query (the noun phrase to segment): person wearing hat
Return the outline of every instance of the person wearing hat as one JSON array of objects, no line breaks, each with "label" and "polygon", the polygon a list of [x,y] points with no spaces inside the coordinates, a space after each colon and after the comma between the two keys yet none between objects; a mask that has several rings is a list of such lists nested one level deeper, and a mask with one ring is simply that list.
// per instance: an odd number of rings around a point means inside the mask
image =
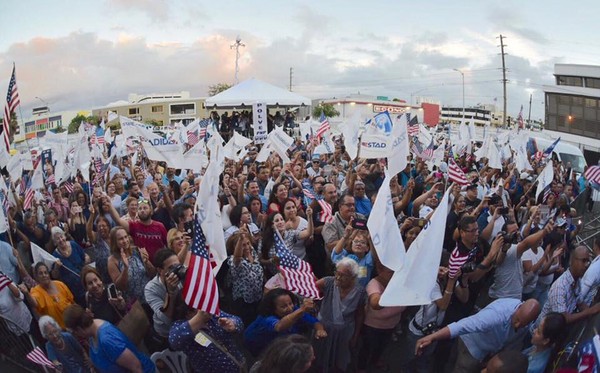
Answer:
[{"label": "person wearing hat", "polygon": [[474,209],[478,207],[481,202],[481,201],[478,197],[477,199],[478,192],[478,188],[477,184],[471,184],[466,186],[465,202],[465,206],[466,208],[470,207]]},{"label": "person wearing hat", "polygon": [[323,174],[322,173],[322,171],[320,167],[321,163],[319,155],[315,154],[314,154],[311,161],[311,166],[307,168],[307,173],[310,178],[314,178],[315,176]]}]

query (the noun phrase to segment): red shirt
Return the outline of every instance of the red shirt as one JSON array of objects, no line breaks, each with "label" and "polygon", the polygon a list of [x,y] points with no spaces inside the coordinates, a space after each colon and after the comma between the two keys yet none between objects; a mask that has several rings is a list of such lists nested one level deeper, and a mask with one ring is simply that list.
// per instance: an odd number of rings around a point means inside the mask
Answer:
[{"label": "red shirt", "polygon": [[162,223],[152,220],[151,224],[147,225],[137,221],[129,221],[129,231],[135,245],[140,248],[145,248],[148,252],[150,261],[152,262],[155,254],[158,250],[167,246],[167,231]]}]

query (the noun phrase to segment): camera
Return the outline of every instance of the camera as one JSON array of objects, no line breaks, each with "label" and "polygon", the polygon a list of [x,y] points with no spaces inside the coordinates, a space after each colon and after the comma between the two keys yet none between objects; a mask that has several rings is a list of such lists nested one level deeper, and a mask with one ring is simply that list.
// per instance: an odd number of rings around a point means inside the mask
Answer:
[{"label": "camera", "polygon": [[308,155],[307,157],[307,152],[302,152],[301,155],[301,157],[303,161],[307,161]]},{"label": "camera", "polygon": [[118,292],[114,283],[110,283],[107,288],[108,294],[109,299],[117,299],[118,297]]},{"label": "camera", "polygon": [[471,273],[475,271],[477,267],[477,263],[474,261],[470,261],[465,263],[461,266],[461,272],[464,274]]},{"label": "camera", "polygon": [[180,264],[177,264],[169,269],[167,273],[167,276],[172,273],[176,275],[181,282],[184,282],[186,277],[187,269],[184,265]]},{"label": "camera", "polygon": [[367,220],[358,218],[354,218],[352,222],[352,226],[354,229],[363,230],[367,230]]},{"label": "camera", "polygon": [[417,226],[421,228],[422,228],[426,225],[427,221],[427,219],[421,218],[417,220]]},{"label": "camera", "polygon": [[510,245],[519,243],[518,242],[518,236],[516,231],[512,233],[508,233],[504,231],[501,231],[499,234],[503,237],[504,241],[504,244],[510,244]]},{"label": "camera", "polygon": [[434,321],[427,324],[421,328],[421,332],[425,335],[429,335],[439,330],[439,327],[435,321]]}]

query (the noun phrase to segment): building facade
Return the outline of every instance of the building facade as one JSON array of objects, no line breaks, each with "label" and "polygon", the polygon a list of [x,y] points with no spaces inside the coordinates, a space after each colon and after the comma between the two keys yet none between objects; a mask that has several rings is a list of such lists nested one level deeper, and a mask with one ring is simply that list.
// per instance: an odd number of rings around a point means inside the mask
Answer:
[{"label": "building facade", "polygon": [[78,114],[89,115],[89,111],[71,111],[51,112],[48,107],[40,107],[32,110],[32,116],[23,121],[23,128],[20,132],[19,137],[15,136],[15,142],[34,139],[39,137],[43,137],[48,131],[54,132],[61,127],[66,131],[70,123]]},{"label": "building facade", "polygon": [[[464,122],[468,124],[472,122],[477,126],[489,126],[492,122],[492,113],[489,109],[481,107],[482,108],[464,108]],[[463,121],[463,107],[441,107],[440,121],[444,123],[459,124]]]},{"label": "building facade", "polygon": [[600,66],[568,64],[556,64],[554,69],[555,85],[549,86],[544,86],[545,96],[545,130],[556,137],[560,136],[564,140],[577,144],[583,151],[588,164],[596,164],[600,158]]},{"label": "building facade", "polygon": [[93,109],[92,114],[98,116],[106,116],[110,110],[120,115],[142,122],[151,123],[162,126],[181,121],[186,125],[198,118],[206,118],[208,114],[204,106],[205,98],[191,98],[189,92],[183,91],[182,92],[169,94],[158,94],[142,95],[130,94],[127,101],[119,101],[100,108]]}]

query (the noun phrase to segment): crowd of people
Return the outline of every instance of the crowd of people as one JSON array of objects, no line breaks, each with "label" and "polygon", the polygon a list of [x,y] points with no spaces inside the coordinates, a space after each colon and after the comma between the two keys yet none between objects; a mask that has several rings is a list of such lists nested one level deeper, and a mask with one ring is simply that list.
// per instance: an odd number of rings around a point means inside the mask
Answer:
[{"label": "crowd of people", "polygon": [[[78,177],[72,185],[48,183],[26,211],[20,198],[7,207],[8,229],[0,242],[0,269],[13,282],[0,290],[0,313],[44,344],[47,355],[64,372],[153,372],[157,369],[149,355],[167,349],[185,352],[192,372],[361,372],[390,369],[383,352],[387,349],[400,358],[402,372],[478,372],[487,365],[489,372],[543,372],[561,347],[568,326],[600,313],[600,304],[595,301],[600,275],[600,239],[596,239],[592,252],[574,240],[582,225],[570,203],[589,186],[583,175],[576,175],[568,165],[554,159],[554,178],[549,191],[536,197],[535,181],[547,159],[531,159],[533,171],[519,172],[512,158],[504,159],[501,169],[490,168],[485,158],[477,160],[471,153],[446,152],[438,168],[413,155],[405,169],[391,179],[392,205],[404,246],[408,249],[428,223],[448,188],[450,201],[443,244],[436,283],[431,290],[432,303],[415,306],[381,306],[380,300],[395,272],[381,264],[366,223],[385,177],[385,160],[350,159],[339,136],[333,154],[315,154],[309,145],[298,139],[287,152],[291,162],[285,164],[275,151],[265,162],[254,162],[258,151],[253,145],[241,161],[226,160],[218,191],[227,256],[215,274],[219,288],[220,312],[217,316],[188,306],[182,294],[194,238],[192,230],[195,203],[203,184],[202,175],[189,170],[172,169],[164,163],[127,155],[114,157],[103,179]],[[278,254],[278,238],[297,257],[311,264],[320,298],[303,297],[287,289]],[[446,180],[447,159],[453,157],[469,181],[463,186]],[[56,260],[34,262],[34,245],[50,253]],[[245,114],[229,123],[239,132]],[[45,176],[48,181],[53,167],[47,167]]]}]

